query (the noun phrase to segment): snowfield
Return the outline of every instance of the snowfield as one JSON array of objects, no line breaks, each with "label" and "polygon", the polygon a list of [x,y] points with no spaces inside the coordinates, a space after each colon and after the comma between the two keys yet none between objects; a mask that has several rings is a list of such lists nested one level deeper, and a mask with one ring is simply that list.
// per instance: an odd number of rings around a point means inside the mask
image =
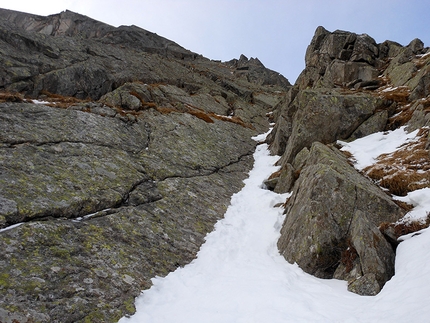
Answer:
[{"label": "snowfield", "polygon": [[[301,322],[367,322],[428,322],[430,317],[430,306],[428,302],[430,291],[430,230],[425,229],[418,234],[404,236],[397,250],[395,275],[377,296],[361,296],[348,292],[346,281],[319,279],[305,273],[296,264],[289,264],[279,253],[276,245],[283,220],[283,208],[276,205],[285,202],[288,194],[280,195],[264,189],[261,183],[272,173],[279,169],[274,165],[279,157],[269,155],[267,144],[260,144],[254,153],[255,163],[243,189],[232,197],[231,204],[222,220],[217,223],[213,232],[207,235],[206,240],[194,261],[163,278],[157,277],[152,280],[153,286],[141,294],[136,300],[137,313],[129,318],[123,317],[119,323],[145,322],[150,323],[239,323],[268,322],[272,323]],[[353,153],[358,165],[362,167],[382,152],[387,152],[388,141],[396,141],[390,146],[392,150],[414,136],[401,129],[397,133],[375,134],[348,144],[346,149]],[[424,217],[430,209],[430,189],[404,197],[415,205],[413,218]],[[264,140],[264,134],[253,139]]]}]

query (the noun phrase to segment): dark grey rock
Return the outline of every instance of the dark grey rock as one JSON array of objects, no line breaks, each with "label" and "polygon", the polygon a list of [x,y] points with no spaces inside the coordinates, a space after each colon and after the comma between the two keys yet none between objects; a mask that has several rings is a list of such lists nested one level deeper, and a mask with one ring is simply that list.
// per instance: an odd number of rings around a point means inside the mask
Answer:
[{"label": "dark grey rock", "polygon": [[[355,213],[351,223],[351,243],[357,252],[360,262],[362,272],[364,277],[367,275],[373,275],[380,288],[374,293],[376,294],[384,285],[394,274],[395,256],[393,248],[383,236],[378,228],[367,219],[367,214],[364,214],[361,210]],[[359,285],[363,284],[363,280],[360,283],[354,282],[354,288],[359,290]],[[373,294],[365,294],[365,290],[358,293],[364,295],[375,295]]]},{"label": "dark grey rock", "polygon": [[420,39],[416,38],[410,42],[407,46],[408,47],[411,49],[414,54],[421,54],[424,49],[424,44]]},{"label": "dark grey rock", "polygon": [[364,137],[373,133],[379,132],[384,130],[388,120],[388,110],[383,110],[377,112],[372,116],[361,124],[353,133],[347,140],[350,141],[360,138]]},{"label": "dark grey rock", "polygon": [[[341,273],[337,271],[342,258],[342,252],[349,248],[348,241],[357,249],[360,269],[354,269],[358,276],[370,273],[375,274],[380,287],[390,278],[394,271],[394,253],[391,247],[378,230],[379,224],[384,221],[391,222],[400,218],[403,214],[400,208],[381,190],[351,167],[343,156],[320,143],[315,142],[312,146],[307,162],[294,186],[293,194],[287,203],[285,212],[286,216],[278,243],[281,254],[291,263],[295,262],[305,271],[318,277],[325,278],[339,277],[346,275],[346,266]],[[361,237],[369,235],[371,239],[365,239],[361,242]],[[349,271],[356,267],[352,266]]]},{"label": "dark grey rock", "polygon": [[339,139],[347,139],[360,124],[370,117],[381,104],[382,100],[376,97],[364,94],[345,95],[334,91],[329,92],[314,90],[306,90],[300,92],[295,99],[294,105],[296,106],[297,111],[294,115],[291,125],[292,129],[286,145],[285,152],[282,157],[282,163],[290,163],[294,158],[297,153],[305,147],[310,147],[313,142],[318,141],[325,143],[331,143]]},{"label": "dark grey rock", "polygon": [[296,180],[296,175],[295,170],[291,164],[286,164],[281,170],[280,174],[279,179],[275,188],[274,189],[275,192],[281,194],[290,192],[295,180]]},{"label": "dark grey rock", "polygon": [[[134,298],[151,285],[151,278],[165,275],[193,259],[207,234],[224,214],[233,194],[240,190],[253,162],[252,154],[257,143],[250,137],[270,129],[266,115],[284,100],[290,83],[280,74],[269,70],[257,59],[240,59],[250,69],[233,73],[229,63],[214,62],[182,48],[173,42],[134,26],[116,28],[69,11],[46,17],[0,9],[0,86],[3,90],[0,95],[0,228],[7,228],[0,232],[0,322],[117,322],[122,316],[134,313]],[[47,102],[35,105],[31,99],[36,97]],[[3,91],[21,91],[15,97]]]},{"label": "dark grey rock", "polygon": [[327,67],[327,71],[324,80],[325,84],[345,85],[352,82],[357,79],[361,79],[363,81],[370,81],[377,77],[379,74],[378,70],[374,67],[366,63],[362,62],[347,62],[339,60],[333,60],[331,64]]},{"label": "dark grey rock", "polygon": [[357,294],[365,296],[373,296],[378,294],[381,288],[377,282],[375,275],[376,274],[367,274],[362,276],[361,276],[352,282],[348,285],[348,290]]}]

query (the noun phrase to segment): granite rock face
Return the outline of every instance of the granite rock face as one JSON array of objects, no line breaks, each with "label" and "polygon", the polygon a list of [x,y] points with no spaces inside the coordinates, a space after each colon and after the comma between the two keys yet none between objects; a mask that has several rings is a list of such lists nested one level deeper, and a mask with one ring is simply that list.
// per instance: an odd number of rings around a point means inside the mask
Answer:
[{"label": "granite rock face", "polygon": [[[113,27],[69,11],[46,17],[0,9],[0,250],[0,322],[116,322],[120,317],[134,313],[134,300],[156,275],[164,275],[193,260],[206,235],[223,215],[233,194],[240,190],[253,162],[252,156],[256,143],[250,137],[268,130],[272,120],[276,125],[267,140],[273,153],[281,156],[279,171],[266,180],[266,186],[278,193],[294,191],[285,205],[285,221],[277,246],[288,262],[296,262],[307,272],[323,278],[347,279],[350,291],[363,295],[376,295],[394,272],[395,245],[378,229],[382,222],[393,223],[406,212],[374,183],[356,171],[333,144],[338,140],[352,140],[376,132],[407,125],[411,130],[429,126],[429,80],[430,56],[421,41],[415,39],[407,46],[388,41],[378,45],[370,36],[341,31],[330,32],[319,26],[306,53],[306,67],[293,87],[281,74],[268,69],[256,58],[241,57],[227,62],[211,61],[151,32],[132,26]],[[405,110],[410,117],[406,120],[399,118]]]},{"label": "granite rock face", "polygon": [[272,152],[281,156],[278,163],[282,168],[265,182],[268,188],[280,193],[292,191],[293,195],[286,203],[285,220],[278,243],[279,250],[289,262],[298,264],[304,271],[322,278],[335,278],[348,280],[348,290],[363,295],[376,295],[394,273],[395,242],[379,229],[382,223],[393,223],[400,219],[406,211],[394,203],[387,192],[383,192],[377,185],[356,171],[334,145],[337,140],[350,141],[379,131],[392,130],[404,125],[411,131],[429,125],[428,103],[429,87],[427,78],[429,74],[430,55],[420,40],[415,39],[407,47],[391,41],[378,44],[369,36],[342,31],[330,32],[319,26],[306,52],[306,66],[293,87],[288,92],[285,100],[274,113],[276,124],[268,139]]},{"label": "granite rock face", "polygon": [[[383,222],[395,222],[403,215],[403,211],[381,190],[351,167],[344,156],[319,142],[315,142],[312,146],[309,155],[300,175],[293,188],[293,194],[286,205],[286,217],[278,244],[279,250],[289,262],[296,262],[303,270],[320,278],[347,278],[352,284],[368,274],[375,275],[378,288],[372,291],[372,295],[378,293],[381,288],[394,274],[394,251],[378,229],[379,224]],[[357,285],[354,291],[361,291]]]},{"label": "granite rock face", "polygon": [[253,162],[252,156],[256,143],[250,137],[269,129],[266,115],[284,101],[290,83],[276,72],[266,69],[258,59],[242,59],[224,63],[209,60],[157,35],[134,26],[116,28],[69,11],[47,17],[43,17],[0,9],[0,250],[0,322],[116,322],[121,316],[134,313],[134,300],[156,275],[164,275],[190,262],[217,220],[223,216],[233,194],[240,190]]}]

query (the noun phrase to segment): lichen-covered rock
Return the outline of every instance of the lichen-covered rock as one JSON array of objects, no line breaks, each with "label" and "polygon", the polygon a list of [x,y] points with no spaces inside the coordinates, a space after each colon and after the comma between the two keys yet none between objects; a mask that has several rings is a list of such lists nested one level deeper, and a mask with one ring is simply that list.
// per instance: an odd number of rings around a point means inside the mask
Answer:
[{"label": "lichen-covered rock", "polygon": [[378,77],[379,71],[374,67],[364,62],[354,62],[338,60],[333,60],[327,68],[326,72],[323,79],[324,84],[346,85],[351,82],[355,80],[366,81],[370,81]]},{"label": "lichen-covered rock", "polygon": [[388,120],[388,110],[383,110],[377,112],[361,124],[351,135],[347,140],[353,140],[364,137],[373,133],[379,132],[384,130]]},{"label": "lichen-covered rock", "polygon": [[68,11],[48,18],[0,9],[0,64],[0,87],[6,91],[17,91],[21,94],[0,93],[0,322],[116,322],[121,316],[134,313],[134,300],[156,275],[165,275],[193,259],[207,234],[224,214],[232,195],[241,188],[253,161],[252,156],[256,143],[251,136],[269,130],[267,114],[283,101],[290,84],[282,75],[266,69],[260,61],[241,59],[250,69],[240,70],[229,63],[214,62],[184,49],[173,42],[136,27],[113,27]]},{"label": "lichen-covered rock", "polygon": [[319,90],[304,90],[299,93],[292,104],[296,106],[296,111],[292,120],[291,129],[291,134],[288,138],[285,150],[282,156],[282,163],[290,163],[294,158],[296,154],[306,147],[309,148],[313,142],[318,141],[325,143],[331,143],[338,139],[347,139],[357,128],[362,123],[370,117],[378,107],[382,104],[382,100],[373,96],[364,94],[346,95],[333,90],[328,92]]},{"label": "lichen-covered rock", "polygon": [[[285,212],[286,216],[278,243],[281,254],[291,263],[296,262],[305,271],[318,277],[325,278],[332,278],[342,261],[342,253],[347,251],[351,244],[357,250],[360,269],[355,268],[358,277],[371,273],[376,275],[379,288],[393,275],[394,253],[388,243],[383,239],[382,234],[376,234],[379,224],[384,221],[392,222],[400,218],[403,214],[400,208],[383,192],[349,165],[344,157],[321,143],[315,142],[312,146],[307,162],[294,186],[293,194],[287,203]],[[343,275],[354,269],[355,265],[344,266]],[[362,237],[370,234],[372,239],[360,242]],[[364,228],[363,221],[371,230]],[[343,276],[337,271],[337,277]]]},{"label": "lichen-covered rock", "polygon": [[[320,26],[318,27],[312,40],[306,51],[306,67],[297,80],[296,85],[302,90],[309,88],[331,88],[335,86],[344,85],[357,79],[364,81],[368,81],[376,78],[379,74],[378,69],[383,64],[381,59],[379,58],[380,54],[379,48],[374,39],[365,34],[359,35],[349,32],[338,30],[330,32]],[[384,53],[388,53],[388,48]]]},{"label": "lichen-covered rock", "polygon": [[[357,253],[360,263],[360,267],[362,275],[356,279],[349,282],[349,289],[361,295],[377,295],[384,285],[394,274],[395,256],[393,248],[384,237],[378,228],[367,219],[368,215],[358,210],[354,215],[351,224],[350,243]],[[374,280],[379,288],[369,291],[366,283],[370,277],[374,277]],[[334,278],[341,278],[335,274]],[[362,277],[367,277],[367,279],[362,279]],[[373,216],[369,211],[370,216]]]},{"label": "lichen-covered rock", "polygon": [[19,226],[0,233],[2,278],[0,282],[2,308],[13,313],[25,313],[35,319],[47,315],[52,322],[77,322],[87,320],[114,321],[125,314],[133,312],[134,297],[150,285],[149,280],[156,275],[164,275],[192,259],[203,241],[205,235],[225,212],[231,195],[241,188],[247,170],[252,166],[252,154],[256,143],[251,138],[255,131],[241,125],[216,119],[209,123],[191,114],[176,112],[163,114],[154,109],[145,110],[132,122],[93,113],[29,103],[2,103],[0,107],[1,112],[0,123],[3,130],[0,160],[0,207],[2,227],[25,221]]},{"label": "lichen-covered rock", "polygon": [[388,130],[400,125],[407,125],[410,131],[429,125],[428,96],[430,90],[429,73],[430,56],[420,39],[415,39],[407,47],[391,41],[378,44],[369,36],[340,31],[330,32],[319,26],[306,52],[306,66],[293,88],[289,90],[289,99],[273,113],[277,118],[277,123],[268,139],[272,153],[282,155],[278,163],[282,167],[273,189],[290,186],[291,182],[286,171],[291,166],[297,178],[293,188],[293,194],[286,204],[286,217],[278,244],[279,249],[288,261],[297,263],[307,272],[323,278],[333,277],[346,280],[350,291],[363,295],[376,295],[394,272],[394,252],[391,246],[397,243],[380,233],[378,227],[381,222],[394,222],[402,216],[403,211],[391,201],[390,197],[353,169],[344,158],[323,144],[332,144],[337,140],[353,140],[376,132]]}]

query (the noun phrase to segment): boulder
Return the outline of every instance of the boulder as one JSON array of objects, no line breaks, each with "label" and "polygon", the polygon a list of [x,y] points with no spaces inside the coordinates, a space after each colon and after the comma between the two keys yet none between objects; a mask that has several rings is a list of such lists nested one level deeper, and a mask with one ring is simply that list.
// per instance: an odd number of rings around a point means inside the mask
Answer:
[{"label": "boulder", "polygon": [[[351,223],[350,242],[351,246],[356,250],[360,263],[359,267],[363,274],[356,279],[349,281],[349,290],[361,295],[377,295],[387,281],[394,275],[395,257],[394,251],[391,245],[384,237],[378,227],[368,220],[367,215],[360,210],[355,212]],[[368,284],[369,281],[376,282],[377,288],[369,289]],[[338,270],[333,277],[341,279],[343,274],[341,270]]]},{"label": "boulder", "polygon": [[366,120],[367,120],[382,103],[382,99],[366,94],[344,94],[333,90],[329,92],[318,90],[304,90],[299,93],[292,104],[295,106],[296,112],[290,125],[291,129],[291,134],[288,139],[281,163],[291,163],[297,153],[305,147],[309,148],[313,142],[318,141],[325,143],[331,143],[339,139],[346,139]]},{"label": "boulder", "polygon": [[277,72],[267,69],[263,64],[258,58],[252,58],[248,59],[243,53],[238,60],[234,59],[228,62],[227,63],[236,69],[234,73],[244,79],[248,81],[256,84],[267,85],[276,85],[281,86],[287,88],[291,86],[291,85],[287,79]]},{"label": "boulder", "polygon": [[360,138],[364,137],[373,133],[379,132],[384,130],[388,120],[388,110],[383,110],[381,111],[375,112],[375,114],[370,117],[359,126],[351,135],[347,140],[350,141]]},{"label": "boulder", "polygon": [[296,105],[292,104],[298,92],[298,88],[295,86],[289,90],[287,94],[286,101],[277,106],[276,114],[275,118],[277,122],[274,127],[273,131],[271,131],[267,137],[266,141],[270,144],[270,149],[273,154],[277,155],[281,155],[284,153],[288,139],[291,134],[292,130],[292,121],[295,113],[297,109]]},{"label": "boulder", "polygon": [[[402,210],[381,190],[351,167],[344,156],[321,143],[315,142],[311,148],[309,157],[296,182],[293,189],[293,194],[286,204],[285,221],[281,230],[281,236],[278,242],[278,247],[282,255],[291,263],[295,262],[305,271],[318,277],[323,278],[343,277],[353,270],[356,274],[355,280],[362,276],[374,274],[379,290],[394,272],[394,252],[388,243],[378,231],[379,224],[384,221],[391,222],[398,220],[403,214]],[[343,253],[351,247],[355,248],[357,255],[357,261],[345,264],[341,267]],[[365,288],[355,287],[363,294],[367,293]],[[362,236],[369,236],[368,240],[361,241]]]},{"label": "boulder", "polygon": [[296,178],[296,175],[295,170],[291,164],[286,164],[281,170],[276,185],[273,190],[277,193],[281,194],[290,192]]},{"label": "boulder", "polygon": [[306,68],[300,75],[296,83],[300,89],[304,89],[308,87],[315,88],[323,87],[328,88],[338,86],[342,86],[357,79],[365,81],[369,81],[375,78],[379,75],[378,69],[384,64],[379,57],[379,48],[374,39],[365,34],[359,35],[349,32],[338,30],[333,32],[329,32],[322,27],[318,27],[312,40],[306,51]]},{"label": "boulder", "polygon": [[327,68],[326,73],[324,77],[324,83],[330,84],[345,85],[355,80],[359,79],[362,81],[369,81],[375,79],[379,75],[379,71],[375,68],[366,63],[360,62],[347,62],[339,60],[333,60],[331,64]]},{"label": "boulder", "polygon": [[375,65],[375,61],[379,55],[379,50],[377,44],[373,38],[366,34],[361,34],[363,35],[358,35],[355,39],[353,50],[351,55],[350,60],[354,62],[365,62],[373,66]]},{"label": "boulder", "polygon": [[418,54],[422,54],[422,52],[424,49],[424,44],[420,39],[416,38],[410,42],[407,46],[407,47],[411,49],[413,53],[417,55]]},{"label": "boulder", "polygon": [[428,109],[430,105],[428,101],[424,100],[417,100],[411,107],[412,114],[411,119],[407,122],[408,131],[413,131],[421,128],[430,126],[430,114],[428,113]]}]

